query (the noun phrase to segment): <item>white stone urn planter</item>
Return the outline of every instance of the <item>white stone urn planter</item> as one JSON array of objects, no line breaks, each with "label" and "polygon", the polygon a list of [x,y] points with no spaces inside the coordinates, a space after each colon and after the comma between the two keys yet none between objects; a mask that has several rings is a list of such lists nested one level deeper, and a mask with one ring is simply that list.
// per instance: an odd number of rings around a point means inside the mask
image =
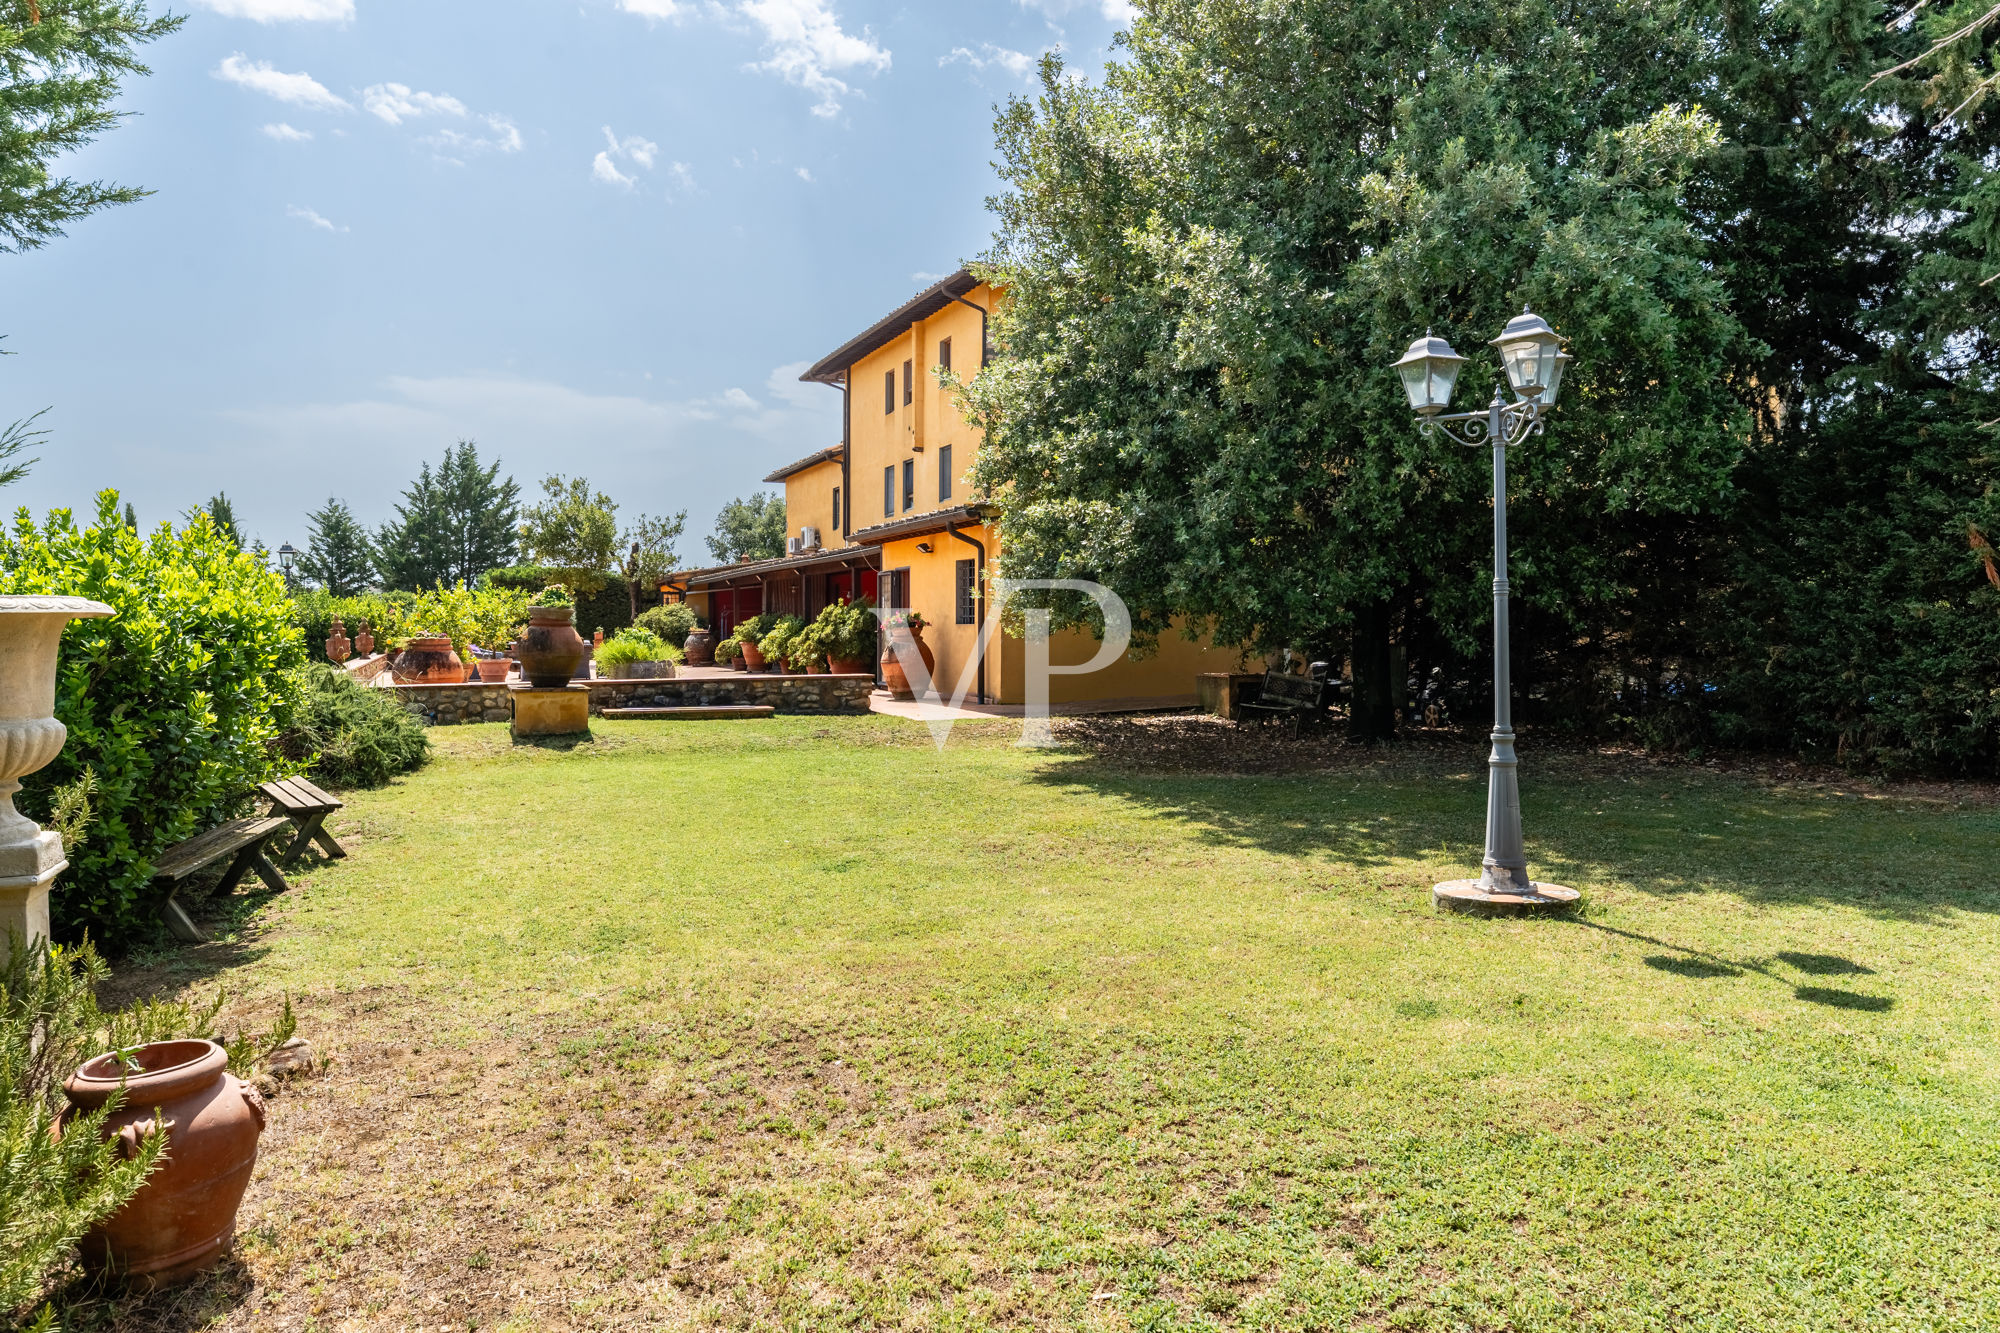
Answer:
[{"label": "white stone urn planter", "polygon": [[67,596],[0,596],[0,952],[11,934],[24,944],[50,938],[48,899],[51,880],[67,865],[60,836],[37,825],[14,809],[13,797],[21,788],[21,778],[42,769],[63,749],[67,728],[53,716],[58,649],[64,626],[72,619],[114,616],[114,608],[87,599]]}]

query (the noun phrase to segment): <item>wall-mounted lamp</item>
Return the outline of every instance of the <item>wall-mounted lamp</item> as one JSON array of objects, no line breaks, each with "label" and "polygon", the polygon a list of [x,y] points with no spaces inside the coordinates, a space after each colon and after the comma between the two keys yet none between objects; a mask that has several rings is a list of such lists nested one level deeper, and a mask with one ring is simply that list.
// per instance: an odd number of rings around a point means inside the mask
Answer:
[{"label": "wall-mounted lamp", "polygon": [[933,548],[931,543],[927,542],[920,542],[917,546],[917,550],[922,553],[928,554],[932,552]]}]

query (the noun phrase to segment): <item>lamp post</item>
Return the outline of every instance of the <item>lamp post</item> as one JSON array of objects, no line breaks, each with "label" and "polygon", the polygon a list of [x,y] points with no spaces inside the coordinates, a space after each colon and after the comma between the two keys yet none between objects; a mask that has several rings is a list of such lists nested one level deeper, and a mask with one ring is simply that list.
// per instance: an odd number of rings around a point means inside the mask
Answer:
[{"label": "lamp post", "polygon": [[1511,717],[1506,511],[1506,455],[1509,447],[1545,430],[1544,416],[1553,406],[1569,356],[1548,324],[1525,307],[1491,343],[1498,351],[1515,399],[1508,403],[1498,387],[1485,410],[1445,413],[1463,359],[1443,340],[1426,332],[1395,365],[1423,433],[1441,433],[1464,446],[1492,448],[1494,519],[1493,557],[1494,719],[1491,741],[1485,849],[1479,879],[1447,881],[1434,886],[1433,901],[1441,909],[1491,914],[1537,914],[1565,910],[1580,897],[1575,889],[1531,881],[1527,871],[1519,811],[1518,766]]},{"label": "lamp post", "polygon": [[294,565],[299,552],[287,541],[281,545],[277,552],[285,581],[288,587],[292,584]]}]

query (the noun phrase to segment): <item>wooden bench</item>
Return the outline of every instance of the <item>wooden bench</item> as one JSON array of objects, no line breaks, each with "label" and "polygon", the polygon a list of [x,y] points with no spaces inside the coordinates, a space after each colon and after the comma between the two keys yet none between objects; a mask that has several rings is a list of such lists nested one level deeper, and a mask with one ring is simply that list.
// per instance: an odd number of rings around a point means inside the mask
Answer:
[{"label": "wooden bench", "polygon": [[1236,710],[1244,722],[1284,721],[1297,730],[1308,720],[1325,717],[1329,708],[1338,696],[1342,682],[1330,676],[1329,664],[1315,661],[1303,676],[1282,669],[1266,672],[1256,697],[1237,703]]},{"label": "wooden bench", "polygon": [[166,889],[159,913],[173,935],[186,942],[199,943],[207,939],[174,898],[186,879],[226,858],[233,857],[216,892],[229,893],[252,870],[274,891],[284,892],[289,886],[265,853],[269,842],[289,826],[291,821],[279,815],[234,819],[166,850],[154,864],[154,883]]},{"label": "wooden bench", "polygon": [[316,843],[329,858],[342,858],[346,852],[322,826],[327,815],[342,808],[344,803],[313,785],[301,775],[261,784],[258,790],[273,802],[268,815],[286,817],[297,829],[279,864],[289,870],[304,853],[309,842]]}]

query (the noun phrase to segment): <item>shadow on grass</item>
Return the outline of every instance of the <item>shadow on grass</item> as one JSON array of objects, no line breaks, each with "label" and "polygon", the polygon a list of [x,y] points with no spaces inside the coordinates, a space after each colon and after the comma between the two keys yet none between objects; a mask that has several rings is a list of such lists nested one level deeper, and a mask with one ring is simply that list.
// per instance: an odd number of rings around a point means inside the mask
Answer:
[{"label": "shadow on grass", "polygon": [[1567,923],[1673,951],[1641,958],[1642,964],[1655,970],[1695,980],[1721,979],[1754,974],[1792,988],[1794,998],[1806,1002],[1866,1012],[1884,1012],[1894,1007],[1894,999],[1829,988],[1796,985],[1775,964],[1780,963],[1811,975],[1873,975],[1875,970],[1842,956],[1781,951],[1766,959],[1733,960],[1651,936],[1580,918],[1569,918]]},{"label": "shadow on grass", "polygon": [[[1629,773],[1585,772],[1560,753],[1523,781],[1529,856],[1537,877],[1581,887],[1609,879],[1654,896],[1723,892],[1753,902],[1836,903],[1894,920],[1942,920],[1955,911],[2000,912],[2000,897],[1984,867],[1992,830],[1951,812],[1768,789],[1739,778],[1637,766]],[[1476,865],[1483,840],[1485,769],[1462,752],[1433,749],[1399,757],[1393,750],[1355,756],[1317,772],[1182,776],[1121,768],[1115,754],[1089,754],[1044,765],[1033,779],[1051,787],[1128,804],[1181,821],[1210,845],[1252,848],[1284,856],[1330,858],[1364,871],[1410,859]],[[1850,970],[1843,960],[1800,952],[1787,957],[1800,971],[1829,976]]]},{"label": "shadow on grass", "polygon": [[213,1327],[253,1298],[257,1287],[246,1266],[230,1252],[214,1268],[174,1287],[154,1292],[127,1291],[116,1278],[83,1277],[59,1294],[56,1301],[61,1317],[61,1328],[69,1333],[188,1333]]}]

